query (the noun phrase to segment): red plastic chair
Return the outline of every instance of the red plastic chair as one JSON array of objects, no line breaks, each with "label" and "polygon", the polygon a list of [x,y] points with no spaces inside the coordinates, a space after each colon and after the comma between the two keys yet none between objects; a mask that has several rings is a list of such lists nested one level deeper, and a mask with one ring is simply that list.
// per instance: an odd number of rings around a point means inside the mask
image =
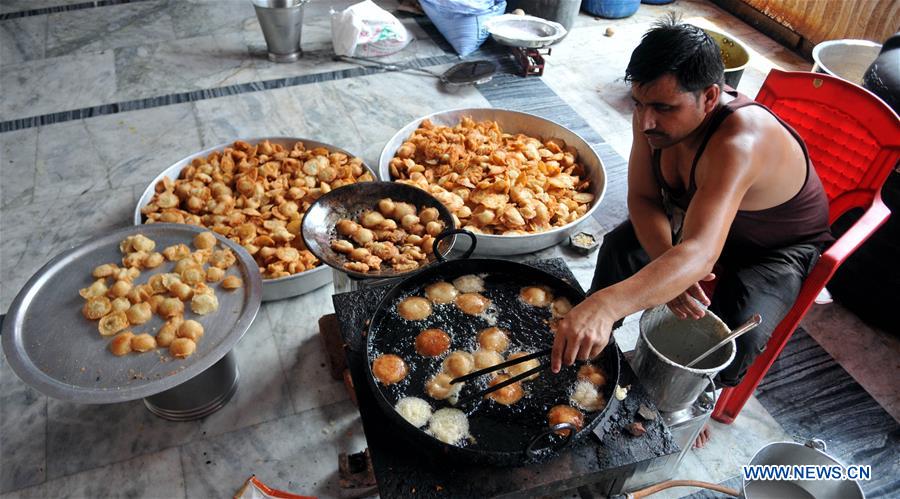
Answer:
[{"label": "red plastic chair", "polygon": [[805,141],[813,164],[824,186],[829,202],[829,220],[831,224],[851,208],[866,208],[865,213],[854,225],[825,251],[805,281],[793,306],[775,329],[762,354],[756,359],[739,385],[722,391],[712,415],[715,420],[727,424],[732,423],[782,350],[818,294],[828,282],[840,265],[887,220],[891,213],[882,201],[880,191],[885,180],[900,158],[900,117],[876,96],[863,88],[838,78],[814,73],[772,70],[756,97],[756,101],[765,105],[797,131]]}]

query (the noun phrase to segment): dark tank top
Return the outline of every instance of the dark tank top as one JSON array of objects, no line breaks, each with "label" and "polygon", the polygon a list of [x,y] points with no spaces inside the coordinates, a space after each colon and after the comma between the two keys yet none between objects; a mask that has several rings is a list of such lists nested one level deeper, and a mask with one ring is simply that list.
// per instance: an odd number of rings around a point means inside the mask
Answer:
[{"label": "dark tank top", "polygon": [[828,221],[828,202],[821,181],[811,165],[806,146],[797,132],[773,113],[766,107],[731,89],[725,89],[727,93],[736,98],[715,110],[692,163],[687,190],[675,190],[666,183],[661,170],[661,149],[653,150],[652,169],[666,201],[685,212],[696,190],[695,175],[697,164],[711,137],[726,118],[742,107],[756,105],[768,111],[796,138],[803,151],[807,166],[806,180],[800,190],[790,199],[781,204],[766,209],[750,211],[738,210],[726,240],[725,247],[739,250],[774,249],[796,244],[811,243],[826,243],[832,241]]}]

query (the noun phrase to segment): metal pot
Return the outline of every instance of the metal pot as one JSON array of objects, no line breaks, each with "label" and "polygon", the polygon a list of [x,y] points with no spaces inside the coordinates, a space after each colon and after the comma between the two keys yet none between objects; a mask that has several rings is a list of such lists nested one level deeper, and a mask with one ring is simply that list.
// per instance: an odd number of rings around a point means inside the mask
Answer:
[{"label": "metal pot", "polygon": [[[854,480],[778,480],[754,481],[742,479],[743,496],[747,499],[804,499],[808,498],[825,499],[861,499],[865,496],[858,482]],[[826,453],[826,445],[822,440],[814,439],[802,444],[791,442],[777,442],[766,445],[755,454],[749,465],[832,466],[846,467],[833,457]]]},{"label": "metal pot", "polygon": [[[589,192],[594,195],[593,205],[581,218],[564,226],[537,233],[525,235],[494,235],[476,234],[477,244],[476,255],[514,255],[534,252],[557,244],[563,241],[591,216],[600,204],[606,190],[606,172],[600,157],[586,141],[574,132],[557,123],[531,114],[508,110],[487,108],[470,108],[437,112],[414,120],[405,126],[392,137],[385,146],[380,156],[378,173],[381,180],[391,181],[389,163],[401,145],[407,140],[426,118],[437,125],[455,126],[465,117],[469,117],[476,121],[488,120],[497,122],[505,133],[520,133],[544,139],[556,138],[575,148],[591,182]],[[453,249],[466,250],[466,240],[460,240]]]},{"label": "metal pot", "polygon": [[640,335],[636,344],[633,363],[636,374],[655,401],[661,411],[672,412],[687,409],[712,382],[713,377],[732,362],[735,356],[736,346],[733,340],[700,362],[693,368],[688,368],[683,365],[689,363],[728,335],[729,329],[726,324],[708,310],[702,319],[680,319],[671,312],[665,304],[643,312],[640,321]]}]

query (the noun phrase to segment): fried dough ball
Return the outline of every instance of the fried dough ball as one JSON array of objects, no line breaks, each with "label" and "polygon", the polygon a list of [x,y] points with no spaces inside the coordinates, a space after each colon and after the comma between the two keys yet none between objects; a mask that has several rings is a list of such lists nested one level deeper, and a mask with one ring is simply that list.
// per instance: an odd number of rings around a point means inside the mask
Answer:
[{"label": "fried dough ball", "polygon": [[144,267],[150,269],[155,268],[159,266],[164,262],[164,258],[162,254],[158,252],[154,252],[149,254],[146,258],[143,263]]},{"label": "fried dough ball", "polygon": [[141,234],[138,234],[125,239],[130,240],[131,248],[129,251],[149,253],[155,249],[155,242],[152,240]]},{"label": "fried dough ball", "polygon": [[469,423],[466,414],[458,409],[450,408],[444,408],[434,412],[429,421],[427,432],[439,440],[447,444],[456,445],[469,434]]},{"label": "fried dough ball", "polygon": [[209,258],[209,264],[219,268],[226,269],[236,263],[236,257],[232,251],[228,248],[226,248],[219,250],[213,250]]},{"label": "fried dough ball", "polygon": [[149,303],[138,303],[131,306],[125,313],[129,323],[135,325],[143,324],[150,320],[152,316],[151,308]]},{"label": "fried dough ball", "polygon": [[501,354],[493,350],[479,349],[472,353],[475,366],[476,369],[483,369],[494,366],[503,362],[503,358]]},{"label": "fried dough ball", "polygon": [[184,311],[184,305],[182,301],[177,298],[167,298],[159,304],[157,311],[159,315],[165,318],[170,318],[179,315],[183,315]]},{"label": "fried dough ball", "polygon": [[162,253],[165,258],[170,261],[177,261],[190,256],[191,252],[190,248],[186,244],[181,243],[164,248]]},{"label": "fried dough ball", "polygon": [[131,307],[132,303],[125,297],[121,297],[114,299],[111,303],[111,308],[112,312],[125,312]]},{"label": "fried dough ball", "polygon": [[448,334],[439,329],[427,329],[418,334],[415,340],[415,347],[418,354],[427,357],[436,357],[445,353],[449,348],[451,339]]},{"label": "fried dough ball", "polygon": [[333,240],[330,245],[331,249],[336,252],[344,254],[348,254],[352,252],[354,248],[353,244],[349,241],[342,239]]},{"label": "fried dough ball", "polygon": [[462,383],[451,384],[453,377],[446,373],[441,372],[433,376],[426,382],[425,389],[426,393],[431,397],[437,400],[445,400],[458,395],[464,384]]},{"label": "fried dough ball", "polygon": [[585,380],[598,387],[601,388],[606,385],[607,379],[605,372],[600,368],[594,365],[589,364],[585,364],[578,370],[577,377],[580,380]]},{"label": "fried dough ball", "polygon": [[103,264],[96,267],[92,272],[92,276],[99,279],[112,276],[113,274],[118,268],[116,264]]},{"label": "fried dough ball", "polygon": [[392,217],[394,212],[395,204],[390,198],[385,198],[378,201],[378,209],[381,214],[385,217]]},{"label": "fried dough ball", "polygon": [[[568,405],[557,405],[550,409],[548,413],[548,421],[551,428],[557,424],[566,423],[574,424],[576,432],[582,428],[584,423],[584,415],[577,409]],[[554,432],[562,437],[568,434],[570,430],[565,429]]]},{"label": "fried dough ball", "polygon": [[425,293],[427,298],[436,304],[446,304],[455,301],[459,294],[458,290],[451,284],[443,281],[439,281],[429,285],[425,289]]},{"label": "fried dough ball", "polygon": [[457,306],[465,313],[471,315],[477,315],[482,313],[487,309],[490,304],[490,300],[479,293],[465,293],[458,296],[456,300]]},{"label": "fried dough ball", "polygon": [[127,295],[128,300],[132,303],[139,303],[148,301],[154,294],[152,287],[147,284],[142,284],[133,287]]},{"label": "fried dough ball", "polygon": [[422,320],[428,317],[432,311],[431,303],[427,299],[416,296],[403,299],[397,306],[397,309],[400,316],[407,320],[414,321]]},{"label": "fried dough ball", "polygon": [[384,222],[385,218],[380,212],[376,211],[367,211],[361,215],[360,222],[363,227],[371,229],[377,228]]},{"label": "fried dough ball", "polygon": [[459,277],[453,281],[453,285],[462,293],[479,293],[484,291],[484,280],[478,275],[471,274]]},{"label": "fried dough ball", "polygon": [[530,286],[523,288],[520,292],[520,298],[526,303],[532,306],[539,307],[547,307],[553,300],[553,295],[548,288],[541,286]]},{"label": "fried dough ball", "polygon": [[376,358],[373,363],[372,368],[373,375],[383,384],[388,385],[396,383],[404,379],[408,373],[408,367],[404,360],[398,356],[393,354],[384,354]]},{"label": "fried dough ball", "polygon": [[217,297],[213,294],[206,292],[201,293],[195,293],[191,300],[191,310],[198,315],[206,315],[215,311],[218,310],[219,304]]},{"label": "fried dough ball", "polygon": [[570,397],[570,403],[574,406],[592,412],[602,409],[607,404],[602,395],[598,392],[597,387],[587,380],[578,380]]},{"label": "fried dough ball", "polygon": [[[508,374],[512,377],[522,374],[530,370],[540,366],[540,361],[537,359],[531,359],[509,367],[506,369]],[[525,352],[516,352],[511,354],[507,357],[507,361],[518,359],[529,354]],[[535,373],[522,380],[525,381],[530,381],[536,379],[539,375],[539,373]]]},{"label": "fried dough ball", "polygon": [[156,348],[156,339],[148,333],[142,333],[132,337],[130,346],[132,351],[143,353],[152,350]]},{"label": "fried dough ball", "polygon": [[169,351],[172,356],[179,358],[185,358],[193,354],[196,349],[196,343],[188,338],[176,338],[171,343],[169,347]]},{"label": "fried dough ball", "polygon": [[230,275],[225,278],[222,282],[222,287],[229,291],[241,288],[243,284],[242,280],[236,276]]},{"label": "fried dough ball", "polygon": [[502,354],[509,346],[509,338],[507,332],[497,327],[490,327],[479,332],[477,339],[479,344],[482,349],[495,351]]},{"label": "fried dough ball", "polygon": [[123,330],[128,327],[129,323],[125,312],[113,312],[101,318],[98,325],[98,330],[102,336],[111,336],[116,333]]},{"label": "fried dough ball", "polygon": [[92,297],[97,296],[106,295],[109,290],[105,282],[105,278],[101,278],[92,283],[88,288],[83,288],[78,292],[83,298],[88,299]]},{"label": "fried dough ball", "polygon": [[113,285],[108,291],[107,293],[110,298],[114,298],[125,297],[132,288],[131,282],[123,280],[117,280]]},{"label": "fried dough ball", "polygon": [[475,361],[473,356],[471,353],[463,351],[453,351],[444,360],[442,364],[443,370],[455,378],[463,376],[475,370]]},{"label": "fried dough ball", "polygon": [[203,325],[194,320],[184,320],[179,326],[175,335],[179,338],[188,338],[196,342],[203,336],[204,330]]},{"label": "fried dough ball", "polygon": [[215,267],[208,267],[206,271],[206,282],[217,282],[222,280],[225,276],[225,270]]},{"label": "fried dough ball", "polygon": [[112,307],[110,300],[105,296],[92,296],[85,303],[82,310],[83,315],[88,319],[96,321],[112,311]]},{"label": "fried dough ball", "polygon": [[200,265],[194,265],[196,266],[189,267],[181,271],[180,275],[183,282],[190,285],[195,285],[205,281],[206,273]]},{"label": "fried dough ball", "polygon": [[338,234],[348,237],[352,237],[360,228],[358,224],[350,220],[346,219],[342,219],[337,222],[335,227]]},{"label": "fried dough ball", "polygon": [[140,269],[144,266],[144,262],[150,254],[140,251],[137,252],[129,253],[122,258],[122,263],[124,267],[132,267]]},{"label": "fried dough ball", "polygon": [[554,318],[561,318],[565,316],[573,307],[571,303],[568,299],[564,297],[556,298],[551,305],[551,313]]},{"label": "fried dough ball", "polygon": [[180,300],[187,300],[192,298],[194,292],[192,288],[187,284],[183,282],[179,281],[174,281],[168,288],[172,295],[176,297]]},{"label": "fried dough ball", "polygon": [[156,336],[156,342],[159,347],[169,347],[172,342],[177,336],[177,332],[183,320],[181,316],[175,316],[164,323],[162,327],[159,330]]},{"label": "fried dough ball", "polygon": [[399,222],[404,216],[409,215],[415,215],[417,210],[415,206],[409,203],[403,202],[395,202],[393,211],[391,217]]},{"label": "fried dough ball", "polygon": [[432,415],[432,410],[430,404],[426,401],[420,398],[414,397],[404,397],[397,402],[395,409],[404,419],[414,426],[418,428],[425,426]]},{"label": "fried dough ball", "polygon": [[134,334],[130,331],[123,331],[116,335],[109,344],[109,349],[115,356],[122,356],[126,355],[132,351],[132,345],[131,345]]},{"label": "fried dough ball", "polygon": [[424,209],[419,212],[419,217],[421,222],[426,224],[430,222],[438,221],[439,216],[439,212],[437,208],[433,207],[429,207]]},{"label": "fried dough ball", "polygon": [[198,249],[210,249],[215,246],[216,242],[216,236],[211,232],[207,231],[199,234],[195,236],[193,242],[194,246]]},{"label": "fried dough ball", "polygon": [[[519,401],[525,394],[521,384],[521,382],[516,382],[486,395],[486,398],[489,398],[501,404],[509,406]],[[489,382],[489,386],[494,386],[511,378],[506,375],[498,375]]]}]

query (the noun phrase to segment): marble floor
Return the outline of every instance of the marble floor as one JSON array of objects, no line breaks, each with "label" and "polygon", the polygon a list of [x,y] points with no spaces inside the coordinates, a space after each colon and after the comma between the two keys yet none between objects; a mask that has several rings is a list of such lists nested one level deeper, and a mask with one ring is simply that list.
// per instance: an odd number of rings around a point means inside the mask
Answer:
[{"label": "marble floor", "polygon": [[[251,6],[246,0],[132,0],[87,2],[76,0],[0,0],[0,311],[4,312],[27,279],[55,254],[95,234],[129,224],[137,199],[152,177],[185,155],[239,137],[282,135],[308,137],[345,147],[374,165],[387,138],[412,119],[441,109],[490,106],[526,109],[558,119],[584,136],[604,158],[611,179],[601,214],[588,222],[588,229],[603,234],[624,217],[624,159],[630,150],[630,98],[621,77],[632,48],[653,20],[674,8],[689,21],[734,34],[751,48],[751,60],[738,89],[753,96],[772,67],[805,71],[811,64],[705,0],[681,0],[666,6],[643,5],[631,18],[612,21],[581,14],[568,38],[553,48],[544,77],[538,81],[500,74],[491,85],[450,95],[440,91],[432,79],[407,73],[383,73],[332,60],[328,11],[350,5],[350,0],[313,0],[306,9],[302,61],[281,66],[265,59],[265,44]],[[360,451],[366,446],[357,414],[342,384],[329,378],[314,319],[332,310],[330,285],[303,296],[266,304],[236,350],[242,373],[241,388],[223,410],[198,422],[171,424],[149,414],[140,401],[104,406],[78,405],[51,399],[22,383],[0,358],[0,497],[218,497],[231,495],[252,472],[271,485],[303,494],[338,497],[337,452]],[[838,304],[818,305],[807,315],[798,348],[831,367],[829,372],[863,415],[887,428],[884,436],[848,432],[837,448],[855,463],[897,463],[900,405],[897,379],[900,339],[868,326]],[[760,446],[768,442],[806,438],[825,430],[805,423],[823,415],[791,410],[796,394],[785,395],[783,379],[793,379],[788,364],[730,426],[714,424],[711,445],[689,453],[677,476],[716,482],[728,481]],[[389,60],[405,60],[437,70],[459,60],[426,20],[398,15],[417,39]],[[562,256],[587,288],[594,262],[559,246],[527,258]],[[616,335],[623,347],[634,343],[637,322],[629,321]],[[867,491],[871,497],[899,494],[900,484],[880,484]],[[691,489],[674,489],[653,497],[681,497]],[[498,49],[488,44],[480,54],[497,56]],[[379,5],[394,11],[397,2],[378,0]]]}]

